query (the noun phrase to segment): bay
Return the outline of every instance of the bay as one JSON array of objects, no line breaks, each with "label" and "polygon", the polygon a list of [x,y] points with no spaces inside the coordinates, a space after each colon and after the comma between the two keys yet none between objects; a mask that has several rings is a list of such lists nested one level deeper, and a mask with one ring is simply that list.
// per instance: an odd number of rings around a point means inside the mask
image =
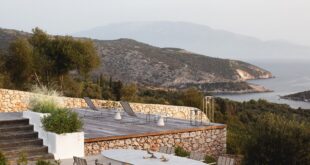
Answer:
[{"label": "bay", "polygon": [[304,109],[310,109],[310,103],[306,102],[282,99],[281,100],[279,96],[310,90],[310,61],[306,60],[291,60],[287,61],[281,60],[264,60],[260,61],[249,61],[249,62],[267,70],[272,72],[275,77],[271,79],[251,80],[247,82],[251,83],[258,84],[263,86],[269,89],[273,90],[273,92],[263,93],[239,94],[235,95],[234,94],[230,95],[216,95],[220,97],[225,98],[237,101],[247,101],[252,99],[256,100],[261,99],[269,100],[267,101],[283,104],[287,104],[294,108],[300,107]]}]

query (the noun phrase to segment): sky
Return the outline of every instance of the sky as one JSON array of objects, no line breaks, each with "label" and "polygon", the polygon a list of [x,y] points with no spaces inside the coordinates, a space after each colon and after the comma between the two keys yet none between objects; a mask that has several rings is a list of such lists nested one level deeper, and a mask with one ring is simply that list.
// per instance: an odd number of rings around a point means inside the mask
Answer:
[{"label": "sky", "polygon": [[209,26],[216,29],[220,29],[256,37],[265,40],[285,40],[294,43],[310,46],[310,0],[0,0],[0,27],[28,31],[35,27],[39,27],[52,34],[69,34],[113,23],[144,21],[175,21],[190,22]]}]

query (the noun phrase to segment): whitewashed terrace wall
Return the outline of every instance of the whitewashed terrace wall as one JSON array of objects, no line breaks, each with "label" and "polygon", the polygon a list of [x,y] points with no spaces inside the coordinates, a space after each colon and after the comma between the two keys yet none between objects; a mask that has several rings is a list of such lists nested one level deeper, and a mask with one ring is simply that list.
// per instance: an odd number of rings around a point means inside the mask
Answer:
[{"label": "whitewashed terrace wall", "polygon": [[[33,93],[21,91],[4,89],[0,89],[0,112],[21,112],[27,110],[29,105],[28,104],[31,98],[37,95]],[[135,112],[146,113],[166,115],[169,117],[172,117],[181,119],[185,119],[189,120],[190,116],[191,110],[196,109],[192,107],[178,106],[169,105],[153,104],[131,103],[130,104]],[[87,105],[83,98],[79,98],[62,97],[65,107],[70,108],[87,108]],[[93,99],[94,104],[98,107],[103,108],[110,109],[108,108],[115,109],[121,109],[121,106],[119,102],[115,101]],[[203,119],[204,121],[208,122],[207,118],[204,114]]]}]

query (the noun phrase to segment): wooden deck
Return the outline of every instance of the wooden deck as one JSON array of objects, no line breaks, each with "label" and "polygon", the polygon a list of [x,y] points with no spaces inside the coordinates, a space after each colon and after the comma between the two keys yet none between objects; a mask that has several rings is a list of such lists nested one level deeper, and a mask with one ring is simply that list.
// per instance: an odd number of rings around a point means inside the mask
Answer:
[{"label": "wooden deck", "polygon": [[[218,126],[223,127],[224,125],[212,123],[212,124],[196,126],[191,125],[189,121],[187,120],[176,119],[172,118],[168,118],[166,122],[164,127],[160,127],[156,125],[156,120],[154,120],[155,116],[151,114],[151,121],[149,122],[146,121],[146,116],[143,114],[138,114],[139,119],[133,118],[129,116],[122,112],[122,120],[120,121],[114,120],[115,111],[111,110],[108,110],[100,112],[94,112],[87,110],[86,117],[83,117],[84,125],[85,139],[90,139],[87,141],[92,141],[91,139],[95,140],[96,139],[110,139],[126,137],[126,138],[130,137],[141,136],[154,135],[172,132],[180,132],[192,130],[206,129],[208,127],[214,127]],[[77,110],[82,117],[85,113],[85,110]]]},{"label": "wooden deck", "polygon": [[[216,127],[225,127],[224,125],[220,124],[213,123],[197,126],[190,125],[190,121],[185,120],[170,118],[166,121],[164,127],[159,127],[156,123],[155,116],[151,114],[151,122],[146,122],[145,114],[138,114],[139,118],[130,117],[123,112],[122,113],[122,120],[120,121],[115,120],[114,117],[116,111],[112,110],[103,110],[99,112],[88,110],[75,109],[74,111],[78,112],[82,119],[84,123],[83,130],[85,134],[85,141],[88,142],[100,140],[117,139],[132,137],[144,136],[153,135],[157,135],[171,133],[183,132],[200,130],[209,129]],[[22,113],[21,112],[17,113],[0,113],[0,120],[14,120],[22,118]]]}]

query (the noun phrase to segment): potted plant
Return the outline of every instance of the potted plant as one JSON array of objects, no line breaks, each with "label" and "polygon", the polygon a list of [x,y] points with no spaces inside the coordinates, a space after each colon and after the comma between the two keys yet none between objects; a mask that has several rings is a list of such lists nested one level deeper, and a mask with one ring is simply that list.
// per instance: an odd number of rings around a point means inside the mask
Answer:
[{"label": "potted plant", "polygon": [[84,157],[84,132],[81,131],[83,124],[81,120],[79,119],[78,114],[72,111],[65,108],[61,108],[53,112],[49,115],[42,118],[42,124],[44,129],[47,133],[47,140],[48,144],[47,144],[49,152],[54,154],[55,159],[62,159],[71,158],[74,156]]},{"label": "potted plant", "polygon": [[43,139],[43,144],[48,146],[48,151],[53,154],[55,159],[62,159],[71,158],[74,156],[84,157],[84,132],[81,131],[83,124],[79,117],[77,113],[63,107],[61,103],[60,95],[55,92],[51,92],[45,88],[40,90],[36,90],[37,95],[30,99],[29,110],[23,112],[23,117],[29,119],[30,124],[34,125],[34,130],[39,133],[39,138]]}]

